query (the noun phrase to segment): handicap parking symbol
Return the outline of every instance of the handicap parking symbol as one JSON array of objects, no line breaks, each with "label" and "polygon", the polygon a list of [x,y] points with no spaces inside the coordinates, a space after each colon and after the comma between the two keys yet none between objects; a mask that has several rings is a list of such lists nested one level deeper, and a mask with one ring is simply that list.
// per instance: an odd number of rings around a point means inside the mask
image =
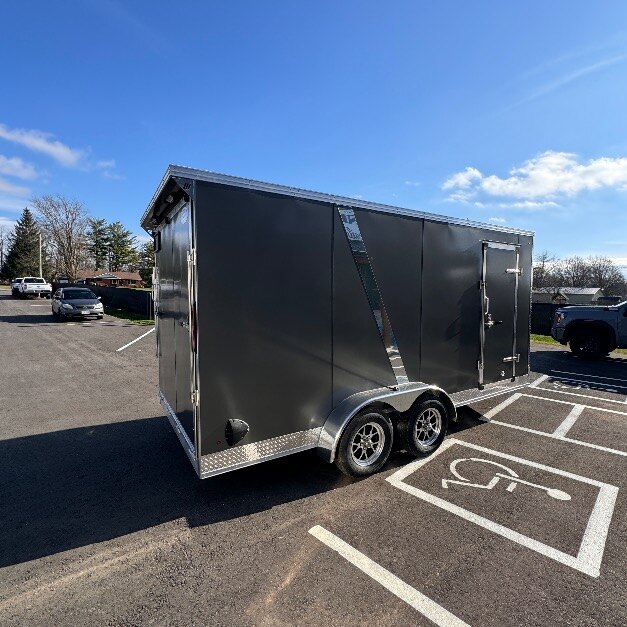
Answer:
[{"label": "handicap parking symbol", "polygon": [[[544,486],[523,480],[514,470],[502,464],[486,459],[474,458],[463,458],[454,460],[450,465],[450,471],[458,479],[442,479],[442,487],[446,489],[453,484],[474,488],[485,489],[490,490],[495,488],[504,478],[508,484],[505,490],[512,493],[518,485],[523,485],[538,489],[545,492],[548,496],[558,500],[571,500],[571,495],[560,489]],[[496,472],[487,484],[473,483],[467,478],[461,475],[457,468],[460,464],[468,466],[468,462],[487,464],[497,467],[502,472]]]},{"label": "handicap parking symbol", "polygon": [[[417,460],[398,470],[385,479],[393,486],[415,497],[567,566],[593,577],[599,577],[606,541],[618,492],[617,486],[449,437],[431,457]],[[578,530],[570,529],[579,548],[574,555],[540,540],[526,528],[524,533],[496,521],[498,512],[523,511],[524,502],[527,508],[538,508],[538,503],[545,503],[551,515],[560,517],[560,509],[577,507],[582,523],[580,544]],[[427,475],[438,474],[436,459],[447,460],[458,448],[461,454],[444,466],[443,473],[434,485],[432,480],[428,491],[412,484],[422,476],[420,470],[429,464]],[[472,494],[485,496],[465,507],[457,503]],[[574,503],[571,498],[573,490],[587,496]],[[489,509],[486,515],[473,511],[470,507]],[[542,518],[534,509],[532,518]],[[513,525],[507,515],[500,518]]]}]

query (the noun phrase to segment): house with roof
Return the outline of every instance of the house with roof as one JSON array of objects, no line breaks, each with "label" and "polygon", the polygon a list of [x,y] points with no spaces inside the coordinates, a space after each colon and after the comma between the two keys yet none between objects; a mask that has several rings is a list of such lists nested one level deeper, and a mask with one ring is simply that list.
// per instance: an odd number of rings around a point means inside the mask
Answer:
[{"label": "house with roof", "polygon": [[122,271],[88,270],[81,270],[77,272],[76,283],[80,283],[104,286],[112,286],[139,287],[143,286],[142,278],[138,272]]},{"label": "house with roof", "polygon": [[550,303],[564,305],[593,305],[598,303],[598,300],[604,296],[603,289],[596,287],[544,287],[534,289],[532,293],[532,303]]}]

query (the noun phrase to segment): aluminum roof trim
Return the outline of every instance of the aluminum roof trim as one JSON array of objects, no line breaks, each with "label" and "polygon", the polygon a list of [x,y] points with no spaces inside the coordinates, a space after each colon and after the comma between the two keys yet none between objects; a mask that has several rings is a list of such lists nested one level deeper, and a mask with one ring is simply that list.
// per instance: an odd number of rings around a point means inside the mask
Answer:
[{"label": "aluminum roof trim", "polygon": [[169,165],[141,220],[142,227],[149,231],[147,220],[157,199],[170,177],[180,177],[191,178],[201,181],[289,196],[311,200],[391,214],[401,215],[458,225],[485,228],[498,232],[534,236],[533,231],[504,227],[496,225],[435,214],[347,197],[270,183],[198,169],[177,165]]}]

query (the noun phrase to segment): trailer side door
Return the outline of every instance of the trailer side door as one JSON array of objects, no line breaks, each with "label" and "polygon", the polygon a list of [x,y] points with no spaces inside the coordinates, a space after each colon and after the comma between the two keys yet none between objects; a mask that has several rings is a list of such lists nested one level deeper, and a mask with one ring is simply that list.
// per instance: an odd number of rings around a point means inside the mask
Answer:
[{"label": "trailer side door", "polygon": [[516,366],[519,360],[516,335],[518,282],[521,271],[519,265],[519,245],[491,242],[483,242],[482,273],[480,288],[482,314],[480,328],[481,352],[479,363],[479,386],[516,377]]}]

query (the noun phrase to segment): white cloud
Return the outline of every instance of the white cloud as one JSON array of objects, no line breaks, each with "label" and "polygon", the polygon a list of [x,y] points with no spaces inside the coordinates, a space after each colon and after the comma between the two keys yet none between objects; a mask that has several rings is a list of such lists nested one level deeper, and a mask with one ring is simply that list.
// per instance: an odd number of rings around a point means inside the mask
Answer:
[{"label": "white cloud", "polygon": [[22,186],[15,185],[1,178],[0,179],[0,191],[5,193],[17,196],[28,196],[30,193],[30,189]]},{"label": "white cloud", "polygon": [[27,206],[28,202],[23,198],[18,198],[10,196],[5,196],[0,194],[0,210],[5,211],[20,212]]},{"label": "white cloud", "polygon": [[446,180],[442,186],[442,189],[446,190],[453,189],[468,189],[473,185],[475,181],[480,180],[483,176],[479,170],[473,167],[466,167],[463,171],[453,174]]},{"label": "white cloud", "polygon": [[488,222],[496,224],[504,224],[506,223],[506,219],[501,217],[490,217],[489,219],[488,217]]},{"label": "white cloud", "polygon": [[119,174],[115,171],[116,166],[116,162],[113,158],[108,160],[101,160],[96,162],[94,167],[101,172],[101,175],[105,178],[113,180],[125,180],[126,177]]},{"label": "white cloud", "polygon": [[10,129],[5,124],[0,124],[0,138],[23,146],[32,151],[44,154],[52,158],[63,166],[70,167],[78,167],[86,154],[85,150],[72,148],[55,139],[52,134],[32,129]]},{"label": "white cloud", "polygon": [[420,183],[422,182],[416,181],[407,180],[403,183],[407,186],[419,187],[422,184]]},{"label": "white cloud", "polygon": [[35,168],[32,164],[28,163],[17,157],[12,157],[10,158],[0,155],[0,174],[14,177],[22,179],[29,180],[36,178],[37,172]]},{"label": "white cloud", "polygon": [[103,177],[107,179],[114,180],[126,180],[126,177],[124,176],[111,171],[104,171],[102,174]]},{"label": "white cloud", "polygon": [[476,168],[468,167],[450,176],[442,185],[442,189],[449,192],[448,200],[465,202],[476,201],[483,202],[501,199],[499,206],[504,208],[537,209],[559,206],[558,199],[565,197],[572,197],[582,192],[605,188],[620,190],[627,190],[627,157],[601,157],[583,162],[573,153],[548,151],[524,162],[520,167],[513,168],[505,178],[494,174],[486,176]]},{"label": "white cloud", "polygon": [[559,207],[560,205],[553,201],[534,201],[526,200],[524,201],[519,201],[502,203],[498,203],[497,207],[504,208],[516,208],[533,210],[537,209],[541,209],[549,207]]}]

